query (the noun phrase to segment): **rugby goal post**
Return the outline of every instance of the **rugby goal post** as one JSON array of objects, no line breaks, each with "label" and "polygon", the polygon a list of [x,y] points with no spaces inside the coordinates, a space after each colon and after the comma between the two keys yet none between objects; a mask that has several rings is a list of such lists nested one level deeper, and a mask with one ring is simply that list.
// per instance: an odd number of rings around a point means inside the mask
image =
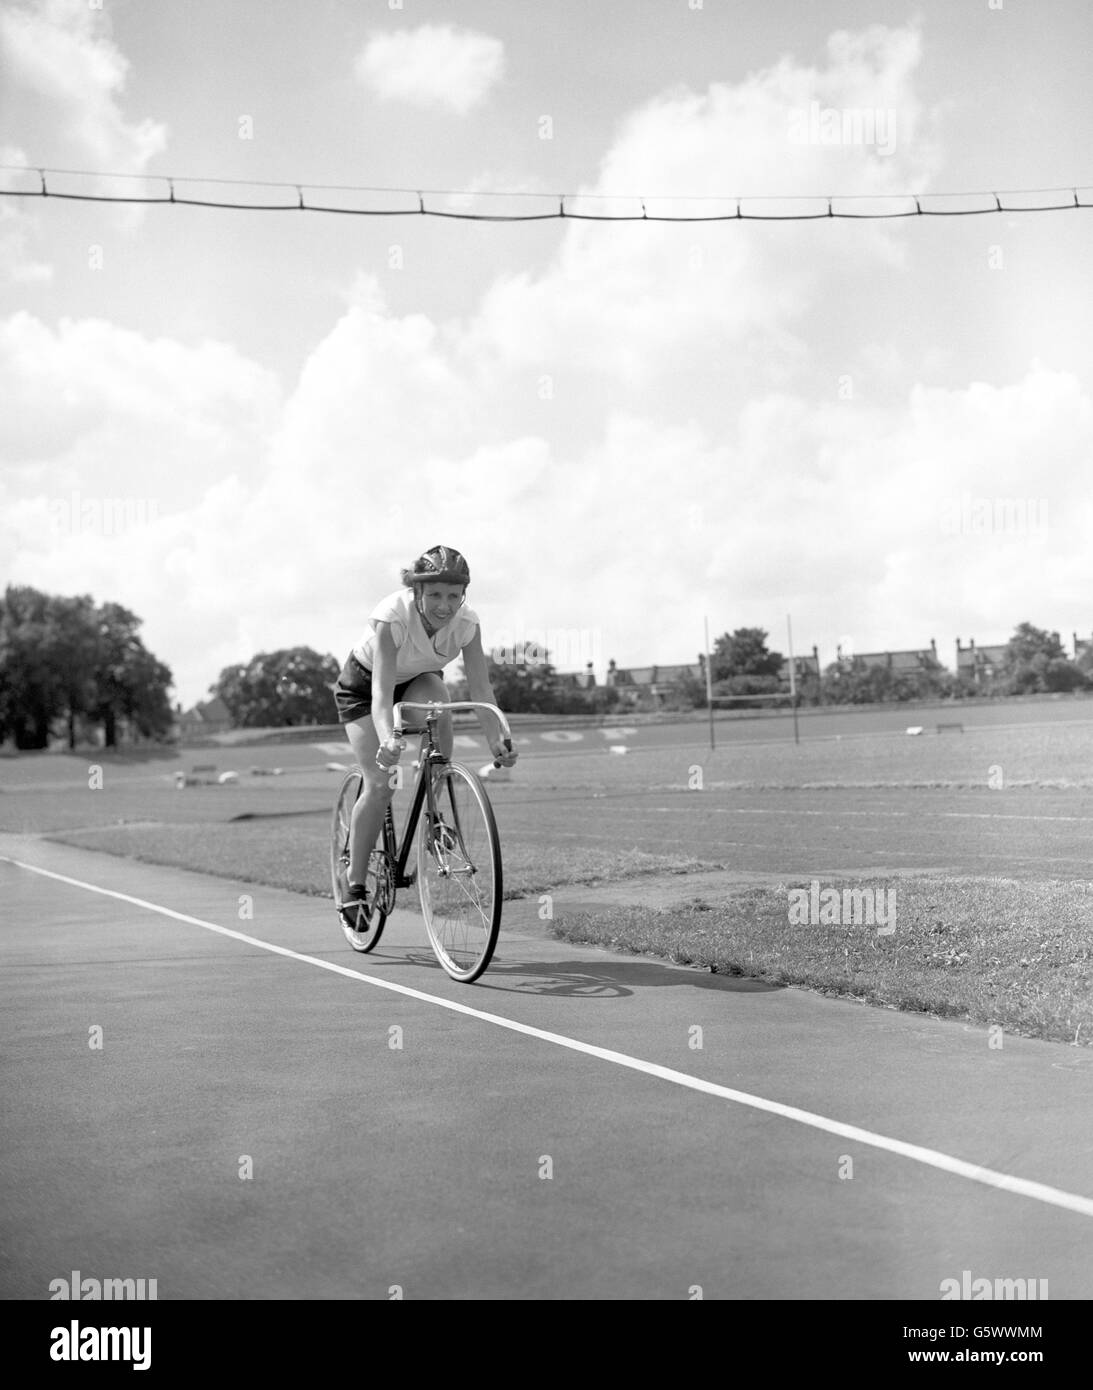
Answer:
[{"label": "rugby goal post", "polygon": [[762,693],[733,696],[714,696],[712,692],[712,667],[709,642],[709,629],[708,616],[705,620],[705,653],[706,689],[709,724],[710,748],[715,749],[714,704],[728,704],[759,700],[790,701],[793,714],[795,744],[799,744],[799,734],[795,663],[793,653],[791,622],[790,615],[787,615],[787,637],[788,641],[790,692]]}]

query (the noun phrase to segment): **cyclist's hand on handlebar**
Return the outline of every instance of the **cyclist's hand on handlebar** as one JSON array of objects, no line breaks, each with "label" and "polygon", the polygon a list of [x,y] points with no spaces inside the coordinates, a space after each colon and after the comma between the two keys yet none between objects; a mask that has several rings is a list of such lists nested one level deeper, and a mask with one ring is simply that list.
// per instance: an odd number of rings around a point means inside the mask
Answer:
[{"label": "cyclist's hand on handlebar", "polygon": [[387,770],[397,765],[400,759],[401,753],[405,746],[405,741],[392,737],[380,743],[376,756],[376,763],[382,769]]},{"label": "cyclist's hand on handlebar", "polygon": [[495,767],[505,767],[510,768],[515,765],[518,755],[512,747],[511,740],[507,739],[497,739],[490,742],[490,747]]}]

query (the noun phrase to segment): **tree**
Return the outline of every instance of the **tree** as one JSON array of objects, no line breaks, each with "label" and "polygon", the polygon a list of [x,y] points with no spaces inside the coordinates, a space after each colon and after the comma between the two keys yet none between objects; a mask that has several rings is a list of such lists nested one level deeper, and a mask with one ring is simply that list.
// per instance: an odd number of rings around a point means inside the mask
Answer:
[{"label": "tree", "polygon": [[766,646],[767,632],[759,628],[741,628],[717,638],[711,658],[711,674],[713,681],[718,682],[737,677],[778,677],[784,661],[781,653],[769,651]]},{"label": "tree", "polygon": [[278,687],[283,713],[283,722],[290,726],[325,723],[330,721],[333,703],[331,688],[338,678],[341,666],[332,655],[323,656],[309,647],[298,647],[274,654],[275,666],[278,672]]},{"label": "tree", "polygon": [[699,653],[697,658],[700,671],[698,676],[686,671],[678,680],[675,691],[666,698],[661,708],[671,710],[688,710],[706,707],[707,699],[705,676],[705,654]]},{"label": "tree", "polygon": [[583,701],[583,707],[593,714],[607,714],[614,710],[621,702],[621,697],[618,689],[613,686],[596,686],[588,697]]},{"label": "tree", "polygon": [[223,669],[216,683],[209,687],[209,694],[223,699],[237,727],[279,727],[309,725],[330,722],[335,708],[331,691],[339,675],[340,665],[332,655],[322,655],[307,646],[256,654],[247,665],[235,665]]},{"label": "tree", "polygon": [[53,723],[62,716],[66,721],[70,747],[75,747],[78,721],[84,717],[103,721],[107,746],[116,746],[118,717],[123,717],[147,736],[166,734],[171,717],[167,694],[172,673],[146,650],[137,632],[141,620],[114,602],[97,607],[90,596],[63,597],[8,586],[0,610],[0,736],[13,735],[18,748],[47,748]]},{"label": "tree", "polygon": [[98,646],[90,713],[103,723],[105,747],[116,747],[118,717],[123,717],[144,736],[162,737],[171,726],[171,708],[167,692],[172,683],[171,671],[147,651],[137,631],[142,621],[118,603],[107,602],[97,610]]},{"label": "tree", "polygon": [[247,680],[247,666],[239,663],[222,669],[216,682],[208,687],[208,695],[221,698],[231,715],[233,724],[242,726],[251,701]]},{"label": "tree", "polygon": [[47,626],[47,640],[64,697],[69,749],[75,749],[77,744],[77,722],[80,717],[93,714],[96,691],[96,677],[100,655],[100,636],[99,619],[93,599],[86,595],[72,598],[57,597],[51,601]]},{"label": "tree", "polygon": [[926,654],[917,669],[892,669],[886,665],[874,664],[866,665],[860,657],[830,664],[824,672],[821,683],[824,701],[849,704],[889,703],[943,697],[952,693],[954,681],[950,673],[934,658]]},{"label": "tree", "polygon": [[1083,687],[1087,680],[1080,667],[1067,658],[1058,633],[1035,628],[1031,623],[1024,622],[1019,624],[1008,643],[1000,664],[1003,687],[1008,694],[1068,691]]},{"label": "tree", "polygon": [[501,660],[496,660],[492,652],[487,654],[487,668],[498,707],[507,712],[561,713],[565,711],[558,708],[560,695],[554,666],[549,661],[549,652],[529,641],[522,641],[504,649]]},{"label": "tree", "polygon": [[0,613],[0,722],[6,736],[10,732],[18,749],[42,749],[48,747],[52,720],[62,712],[64,705],[62,682],[49,639],[51,597],[30,587],[7,587]]}]

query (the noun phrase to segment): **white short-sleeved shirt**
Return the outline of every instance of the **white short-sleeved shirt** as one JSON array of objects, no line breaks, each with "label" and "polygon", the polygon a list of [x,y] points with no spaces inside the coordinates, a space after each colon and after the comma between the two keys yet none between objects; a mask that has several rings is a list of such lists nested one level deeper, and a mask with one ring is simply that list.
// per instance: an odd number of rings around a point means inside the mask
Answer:
[{"label": "white short-sleeved shirt", "polygon": [[369,615],[369,628],[362,640],[353,648],[353,656],[369,670],[374,670],[376,645],[376,622],[389,622],[397,653],[395,681],[401,683],[425,672],[441,670],[459,656],[465,646],[472,640],[479,623],[478,615],[465,605],[441,628],[429,637],[414,602],[413,589],[401,589],[383,599]]}]

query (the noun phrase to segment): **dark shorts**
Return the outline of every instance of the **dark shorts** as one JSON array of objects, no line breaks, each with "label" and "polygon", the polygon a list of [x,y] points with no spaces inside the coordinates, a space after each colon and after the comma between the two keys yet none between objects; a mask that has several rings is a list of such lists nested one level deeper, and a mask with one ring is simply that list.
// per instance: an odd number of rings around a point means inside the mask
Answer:
[{"label": "dark shorts", "polygon": [[[334,689],[334,696],[337,708],[339,723],[346,724],[370,715],[372,701],[371,670],[362,665],[351,653],[342,669]],[[419,677],[415,676],[394,686],[393,704],[403,699],[408,688]],[[442,671],[421,673],[442,676]]]}]

